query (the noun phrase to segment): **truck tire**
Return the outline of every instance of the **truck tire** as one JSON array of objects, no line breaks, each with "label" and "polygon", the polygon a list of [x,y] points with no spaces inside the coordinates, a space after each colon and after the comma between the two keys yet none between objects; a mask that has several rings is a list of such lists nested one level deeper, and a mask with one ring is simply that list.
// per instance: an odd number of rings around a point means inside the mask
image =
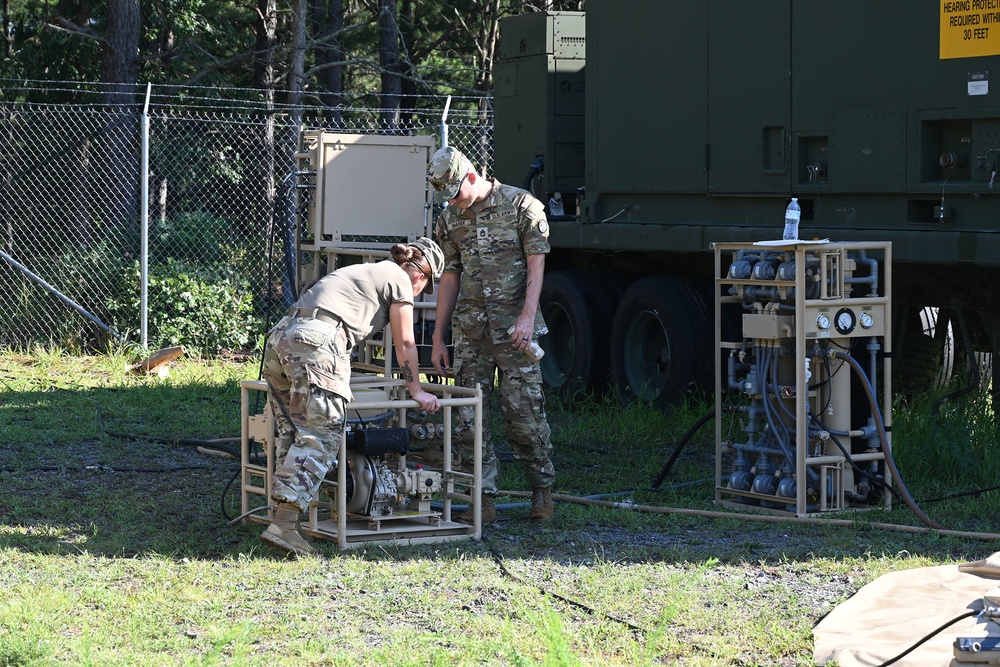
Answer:
[{"label": "truck tire", "polygon": [[569,269],[546,274],[540,296],[540,309],[550,332],[538,341],[546,352],[540,363],[544,384],[562,398],[572,398],[584,393],[603,394],[607,386],[610,326],[615,302],[608,287],[596,274],[581,270]]},{"label": "truck tire", "polygon": [[927,389],[940,390],[949,384],[954,376],[957,357],[955,331],[951,319],[950,311],[943,312],[937,307],[908,304],[903,304],[900,311],[904,313],[902,335],[896,337],[894,354],[900,360],[893,363],[894,389],[908,395],[918,393]]},{"label": "truck tire", "polygon": [[683,279],[667,276],[653,276],[636,280],[624,294],[615,316],[611,334],[611,367],[613,382],[622,401],[644,401],[666,409],[681,402],[689,391],[712,377],[711,351],[714,338],[712,316],[704,299],[691,284]]}]

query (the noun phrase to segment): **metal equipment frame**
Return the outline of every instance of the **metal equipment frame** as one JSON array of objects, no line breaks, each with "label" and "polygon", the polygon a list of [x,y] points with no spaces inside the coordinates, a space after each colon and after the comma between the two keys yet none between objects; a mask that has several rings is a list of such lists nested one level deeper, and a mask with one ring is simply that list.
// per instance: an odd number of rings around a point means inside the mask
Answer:
[{"label": "metal equipment frame", "polygon": [[[716,370],[716,437],[715,503],[733,508],[779,515],[814,516],[821,513],[846,509],[849,504],[845,497],[845,480],[854,478],[847,457],[828,444],[823,450],[809,435],[809,402],[816,399],[818,390],[808,384],[806,362],[812,353],[809,348],[837,335],[836,331],[822,330],[818,324],[821,314],[867,311],[874,314],[877,327],[870,332],[852,332],[840,335],[858,337],[871,336],[880,338],[883,352],[881,377],[871,377],[872,389],[879,380],[882,386],[881,413],[886,435],[885,450],[891,450],[891,416],[892,396],[891,373],[891,296],[892,265],[891,242],[788,241],[748,243],[714,243]],[[739,353],[747,340],[755,340],[755,345],[787,348],[790,341],[794,343],[794,396],[794,442],[796,488],[794,497],[777,498],[750,490],[733,489],[728,484],[723,460],[737,453],[731,444],[724,441],[723,400],[730,388],[726,382],[724,354]],[[757,252],[763,249],[784,253],[784,261],[794,261],[794,279],[731,278],[724,260],[741,252]],[[794,304],[793,316],[785,315],[787,308],[743,317],[739,341],[725,340],[723,330],[723,304],[742,302],[747,289],[762,288],[775,291],[783,305]],[[884,271],[879,295],[853,296],[849,278],[855,254],[862,251],[879,253]],[[819,472],[819,499],[810,505],[807,495],[807,468]],[[820,282],[818,298],[807,298],[807,257],[819,273],[808,278],[813,283]],[[870,450],[851,455],[853,462],[884,461],[884,452]],[[891,507],[891,495],[887,490],[882,492],[885,507]],[[890,473],[885,469],[885,484],[892,485]]]},{"label": "metal equipment frame", "polygon": [[[301,525],[302,531],[318,538],[334,541],[343,550],[360,547],[370,542],[391,541],[402,544],[436,543],[464,539],[479,539],[481,535],[482,441],[482,393],[480,388],[472,389],[442,384],[422,383],[423,389],[438,396],[442,407],[444,430],[441,446],[441,509],[427,512],[402,512],[377,518],[348,513],[347,453],[347,432],[342,439],[337,456],[336,479],[325,480],[321,488],[333,501],[314,500],[309,506],[307,519]],[[275,426],[269,400],[259,413],[251,414],[251,392],[268,392],[265,381],[242,381],[241,386],[241,504],[247,520],[269,524],[274,515],[268,498],[275,466]],[[398,426],[406,427],[406,410],[420,407],[413,399],[393,398],[406,386],[402,380],[370,375],[355,375],[351,382],[352,389],[379,388],[388,392],[390,399],[386,401],[347,403],[346,411],[393,410]],[[470,471],[452,469],[452,408],[470,406],[475,408],[473,458]],[[470,504],[474,511],[474,523],[469,525],[452,521],[452,500]],[[254,460],[253,446],[255,442],[263,445],[265,456],[264,464]],[[398,455],[397,464],[401,470],[407,466],[406,455]]]}]

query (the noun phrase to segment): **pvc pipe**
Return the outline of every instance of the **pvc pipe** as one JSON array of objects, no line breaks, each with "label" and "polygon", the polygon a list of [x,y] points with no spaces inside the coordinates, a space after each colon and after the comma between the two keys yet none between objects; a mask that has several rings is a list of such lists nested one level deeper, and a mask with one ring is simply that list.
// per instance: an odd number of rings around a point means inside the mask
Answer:
[{"label": "pvc pipe", "polygon": [[122,336],[113,329],[99,320],[99,319],[81,306],[70,299],[40,277],[18,262],[5,252],[0,251],[0,257],[51,293],[57,298],[102,329],[120,339]]},{"label": "pvc pipe", "polygon": [[[811,525],[829,525],[845,527],[858,527],[863,526],[876,529],[910,533],[933,533],[941,535],[990,541],[1000,540],[1000,534],[959,531],[947,529],[872,522],[857,521],[846,519],[827,519],[819,517],[805,517],[726,512],[643,505],[619,501],[613,502],[552,493],[552,501],[653,513],[670,514],[719,519],[733,519],[774,523],[791,523]],[[503,490],[497,494],[514,497],[529,497],[531,492]]]}]

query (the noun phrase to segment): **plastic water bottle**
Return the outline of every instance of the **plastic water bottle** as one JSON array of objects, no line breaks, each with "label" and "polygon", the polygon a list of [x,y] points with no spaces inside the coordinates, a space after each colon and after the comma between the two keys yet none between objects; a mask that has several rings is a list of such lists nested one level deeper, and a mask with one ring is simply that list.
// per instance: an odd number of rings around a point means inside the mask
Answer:
[{"label": "plastic water bottle", "polygon": [[801,214],[801,210],[796,197],[792,197],[790,202],[786,209],[785,216],[785,223],[783,235],[783,240],[798,240],[798,231]]},{"label": "plastic water bottle", "polygon": [[565,215],[565,211],[561,193],[555,191],[549,200],[549,215],[554,216],[561,216]]}]

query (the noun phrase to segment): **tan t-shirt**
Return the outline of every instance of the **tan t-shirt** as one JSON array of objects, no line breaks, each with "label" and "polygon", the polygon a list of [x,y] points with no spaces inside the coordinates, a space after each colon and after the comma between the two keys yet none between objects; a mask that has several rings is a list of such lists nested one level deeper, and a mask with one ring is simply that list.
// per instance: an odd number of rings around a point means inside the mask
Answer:
[{"label": "tan t-shirt", "polygon": [[323,308],[338,317],[343,323],[349,343],[354,346],[383,329],[389,321],[389,308],[394,303],[414,303],[412,285],[408,275],[401,267],[390,259],[377,262],[352,265],[338,269],[322,278],[300,297],[296,305],[301,308]]}]

